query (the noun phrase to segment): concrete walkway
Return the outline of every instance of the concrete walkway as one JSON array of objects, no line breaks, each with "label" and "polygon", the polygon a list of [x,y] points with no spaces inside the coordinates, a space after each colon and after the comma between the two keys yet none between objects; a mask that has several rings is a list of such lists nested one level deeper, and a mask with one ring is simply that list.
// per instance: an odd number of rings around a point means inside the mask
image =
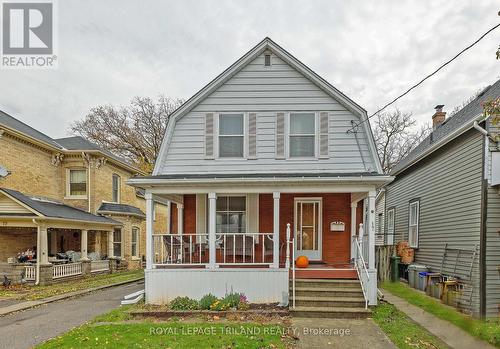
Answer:
[{"label": "concrete walkway", "polygon": [[444,342],[452,348],[457,349],[483,348],[490,349],[496,349],[487,343],[472,336],[458,327],[449,322],[442,320],[420,308],[412,305],[403,299],[396,296],[385,290],[381,290],[384,294],[384,299],[388,302],[392,304],[405,313],[414,321],[442,340]]},{"label": "concrete walkway", "polygon": [[124,296],[140,290],[144,288],[144,282],[135,282],[135,283],[109,288],[91,293],[77,298],[72,298],[54,302],[23,311],[14,313],[0,317],[0,348],[21,349],[30,348],[48,339],[55,337],[72,329],[92,319],[96,316],[118,307]]},{"label": "concrete walkway", "polygon": [[347,348],[352,349],[365,349],[368,347],[371,349],[396,349],[396,347],[376,324],[370,319],[336,319],[314,318],[292,318],[292,327],[299,340],[297,343],[297,349]]}]

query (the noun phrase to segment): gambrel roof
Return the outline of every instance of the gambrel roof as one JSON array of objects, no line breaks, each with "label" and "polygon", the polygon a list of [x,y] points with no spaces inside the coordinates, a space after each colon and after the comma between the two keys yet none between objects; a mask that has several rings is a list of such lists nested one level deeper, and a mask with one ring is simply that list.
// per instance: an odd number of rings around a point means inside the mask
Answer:
[{"label": "gambrel roof", "polygon": [[[249,51],[228,68],[179,107],[171,116],[162,144],[153,173],[154,176],[160,175],[162,158],[165,158],[169,144],[173,135],[176,122],[196,107],[201,102],[225,83],[262,53],[266,51],[270,51],[300,73],[318,87],[341,104],[344,107],[362,120],[367,119],[367,111],[360,106],[305,65],[271,39],[267,37]],[[374,161],[377,173],[382,174],[382,169],[378,156],[372,132],[368,122],[362,122],[361,126],[367,134],[369,148]]]}]

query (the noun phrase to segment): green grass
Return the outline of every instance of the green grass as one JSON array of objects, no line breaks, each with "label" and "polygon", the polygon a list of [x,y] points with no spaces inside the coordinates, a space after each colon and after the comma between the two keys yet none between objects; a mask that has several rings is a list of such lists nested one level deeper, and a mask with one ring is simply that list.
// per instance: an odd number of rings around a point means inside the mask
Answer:
[{"label": "green grass", "polygon": [[467,332],[471,335],[486,341],[495,346],[500,348],[500,320],[496,319],[485,321],[480,320],[461,313],[453,308],[442,303],[438,300],[421,293],[407,286],[406,284],[398,282],[394,283],[388,282],[382,283],[382,288],[414,305],[419,307],[441,319],[449,322],[453,324]]},{"label": "green grass", "polygon": [[408,316],[391,304],[385,303],[381,303],[373,310],[373,319],[397,347],[402,349],[419,348],[449,348],[446,344],[419,325],[411,320]]},{"label": "green grass", "polygon": [[143,276],[144,274],[143,270],[134,270],[111,274],[106,274],[91,276],[77,280],[70,281],[44,286],[15,285],[6,289],[0,289],[0,298],[6,298],[22,300],[37,300],[53,296],[76,291],[108,285],[121,282],[135,279]]}]

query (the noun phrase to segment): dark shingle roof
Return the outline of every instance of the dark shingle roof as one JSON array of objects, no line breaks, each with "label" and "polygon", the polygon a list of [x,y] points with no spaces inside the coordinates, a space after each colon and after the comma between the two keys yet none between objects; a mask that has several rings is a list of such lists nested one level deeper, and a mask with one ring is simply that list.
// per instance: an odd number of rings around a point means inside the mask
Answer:
[{"label": "dark shingle roof", "polygon": [[97,145],[84,138],[80,136],[74,136],[70,137],[55,139],[56,142],[66,149],[71,150],[91,150],[100,151],[117,161],[128,164],[130,166],[134,166],[129,163],[126,159],[119,157],[107,150],[103,149]]},{"label": "dark shingle roof", "polygon": [[19,120],[0,110],[0,124],[2,124],[21,133],[25,134],[33,138],[53,146],[57,148],[62,148],[62,146],[55,141],[55,140],[41,132],[27,125]]},{"label": "dark shingle roof", "polygon": [[425,139],[407,156],[396,165],[391,172],[391,174],[396,174],[402,171],[410,164],[419,157],[425,154],[435,143],[444,139],[464,125],[475,120],[483,112],[482,103],[490,99],[500,97],[500,79],[493,84],[487,87],[472,101],[452,116],[445,120],[445,122],[439,126]]},{"label": "dark shingle roof", "polygon": [[0,188],[0,190],[26,205],[46,217],[53,218],[59,218],[71,220],[90,222],[121,225],[121,223],[112,219],[98,215],[95,215],[90,213],[61,203],[54,200],[32,196],[27,195],[15,190],[4,188]]},{"label": "dark shingle roof", "polygon": [[122,214],[133,215],[143,217],[145,217],[144,211],[143,213],[141,209],[130,205],[113,203],[102,203],[98,210],[96,211],[99,213],[113,213]]}]

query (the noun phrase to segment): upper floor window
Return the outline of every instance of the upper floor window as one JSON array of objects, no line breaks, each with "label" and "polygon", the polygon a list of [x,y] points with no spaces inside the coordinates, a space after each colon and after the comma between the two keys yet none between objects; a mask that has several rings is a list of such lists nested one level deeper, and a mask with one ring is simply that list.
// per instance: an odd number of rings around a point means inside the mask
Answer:
[{"label": "upper floor window", "polygon": [[68,188],[68,193],[70,197],[86,197],[87,193],[87,171],[84,169],[69,169]]},{"label": "upper floor window", "polygon": [[241,233],[246,231],[246,196],[222,196],[217,198],[216,209],[216,229],[217,233]]},{"label": "upper floor window", "polygon": [[408,238],[410,247],[414,248],[418,248],[419,232],[419,218],[420,212],[419,201],[410,202],[409,209],[409,236]]},{"label": "upper floor window", "polygon": [[112,201],[116,203],[119,203],[120,201],[120,176],[116,175],[118,174],[113,174],[112,179]]},{"label": "upper floor window", "polygon": [[315,113],[291,113],[290,116],[289,149],[289,157],[315,157]]},{"label": "upper floor window", "polygon": [[244,154],[244,118],[243,114],[221,114],[219,117],[219,157],[238,158],[242,158]]}]

